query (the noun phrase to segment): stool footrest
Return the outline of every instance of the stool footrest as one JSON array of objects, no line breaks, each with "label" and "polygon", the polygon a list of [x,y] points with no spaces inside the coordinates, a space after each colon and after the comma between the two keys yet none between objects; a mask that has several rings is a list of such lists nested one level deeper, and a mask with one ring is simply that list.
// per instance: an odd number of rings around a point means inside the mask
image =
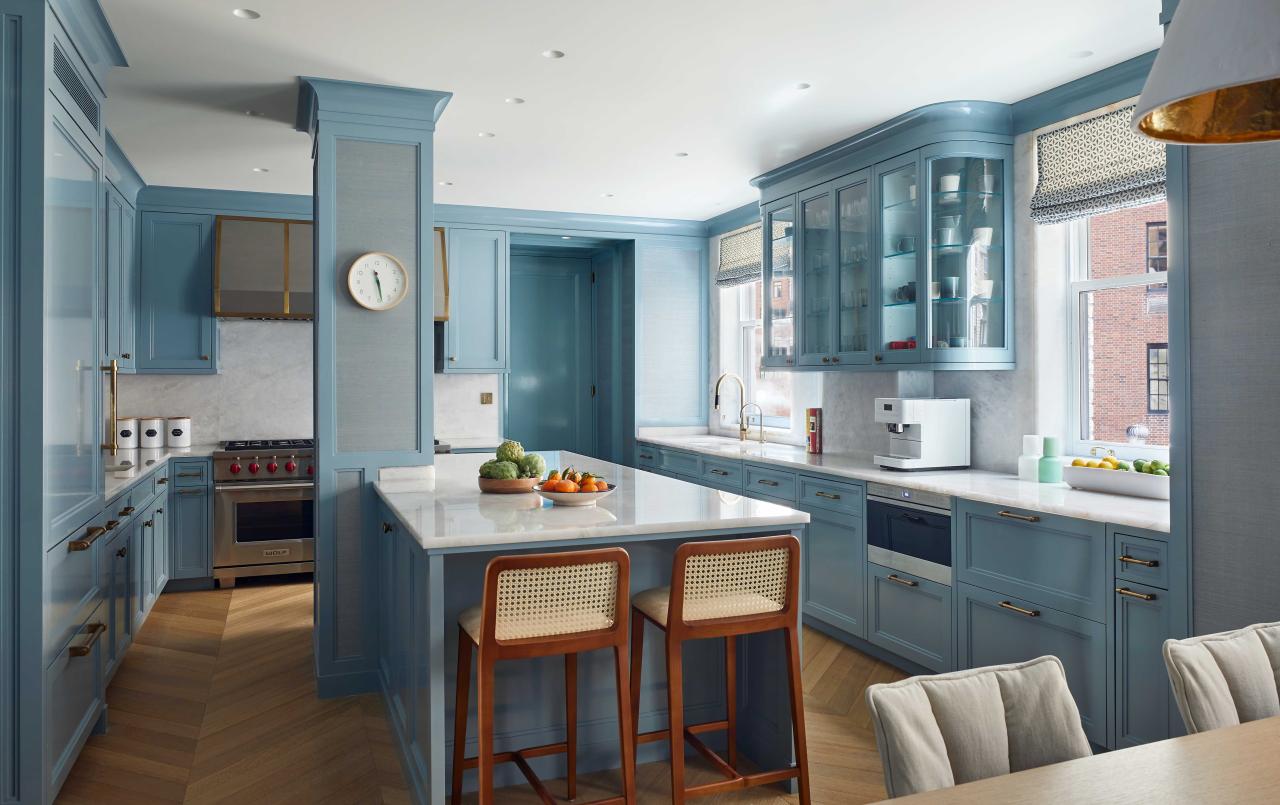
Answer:
[{"label": "stool footrest", "polygon": [[[507,752],[497,753],[493,756],[494,763],[514,763],[545,805],[554,805],[559,801],[550,792],[528,763],[528,759],[567,753],[567,743],[559,742]],[[620,795],[578,804],[576,805],[624,805],[626,799]],[[478,757],[469,757],[464,759],[462,765],[463,769],[474,769],[478,767]]]},{"label": "stool footrest", "polygon": [[[782,782],[800,777],[800,771],[797,767],[747,774],[740,773],[700,739],[699,734],[727,729],[727,719],[690,725],[684,729],[684,739],[723,775],[728,779],[685,788],[685,797],[692,798]],[[667,740],[669,736],[669,730],[654,730],[637,734],[637,745]]]}]

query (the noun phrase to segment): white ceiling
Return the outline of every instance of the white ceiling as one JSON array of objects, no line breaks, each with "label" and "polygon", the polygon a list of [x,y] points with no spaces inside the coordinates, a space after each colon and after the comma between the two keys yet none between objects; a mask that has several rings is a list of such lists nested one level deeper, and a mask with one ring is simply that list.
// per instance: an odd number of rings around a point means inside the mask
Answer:
[{"label": "white ceiling", "polygon": [[[107,124],[149,184],[308,194],[312,191],[309,142],[292,128],[299,74],[453,91],[436,135],[436,179],[455,184],[436,188],[436,202],[704,220],[754,199],[749,178],[915,107],[944,100],[975,99],[1012,102],[1158,47],[1157,0],[835,0],[354,0],[101,0],[131,66],[111,72]],[[238,4],[262,13],[251,22],[232,15]],[[557,61],[539,55],[549,48],[568,54]],[[513,95],[528,101],[517,106],[503,101]]]}]

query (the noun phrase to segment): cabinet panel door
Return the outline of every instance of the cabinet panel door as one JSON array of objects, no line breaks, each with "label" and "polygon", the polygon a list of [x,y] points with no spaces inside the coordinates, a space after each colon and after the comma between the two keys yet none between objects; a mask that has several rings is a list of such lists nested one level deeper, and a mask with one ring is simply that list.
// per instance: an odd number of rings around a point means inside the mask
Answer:
[{"label": "cabinet panel door", "polygon": [[103,276],[100,281],[101,329],[100,343],[103,363],[120,358],[120,317],[118,307],[120,299],[120,286],[122,278],[121,263],[121,240],[124,199],[110,184],[106,184],[102,271]]},{"label": "cabinet panel door", "polygon": [[[212,574],[212,547],[210,541],[211,511],[211,497],[206,487],[177,487],[171,493],[173,517],[169,520],[172,579],[209,578]],[[175,469],[182,469],[180,465]]]},{"label": "cabinet panel door", "polygon": [[446,325],[446,351],[443,368],[445,372],[499,372],[507,370],[509,304],[508,299],[509,277],[507,235],[501,230],[451,229],[447,233],[447,254],[450,285],[450,317]]},{"label": "cabinet panel door", "polygon": [[163,495],[156,503],[151,515],[154,546],[153,563],[153,594],[156,598],[162,593],[170,575],[170,539],[168,497]]},{"label": "cabinet panel door", "polygon": [[56,108],[51,111],[46,126],[44,341],[44,506],[48,523],[45,546],[50,548],[96,513],[103,505],[101,388],[100,297],[99,290],[103,196],[100,156],[85,143],[75,126]]},{"label": "cabinet panel door", "polygon": [[796,210],[793,198],[786,198],[764,206],[763,241],[763,346],[762,365],[772,367],[787,367],[794,365],[796,348],[796,275],[794,262]]},{"label": "cabinet panel door", "polygon": [[1104,624],[1036,605],[1030,601],[959,583],[956,598],[959,609],[957,644],[959,667],[968,668],[1026,661],[1045,655],[1057,656],[1063,663],[1069,687],[1075,699],[1088,739],[1099,746],[1108,746],[1107,689],[1107,629]]},{"label": "cabinet panel door", "polygon": [[922,352],[919,347],[923,319],[919,283],[921,277],[923,219],[918,198],[920,169],[917,151],[875,166],[875,204],[879,231],[876,246],[878,265],[874,278],[873,307],[879,327],[878,341],[873,344],[875,361],[886,363],[919,363]]},{"label": "cabinet panel door", "polygon": [[216,370],[215,354],[216,324],[212,314],[212,216],[200,214],[144,212],[142,216],[142,252],[138,322],[138,370],[144,372],[212,373]]},{"label": "cabinet panel door", "polygon": [[870,642],[932,670],[942,672],[952,669],[951,588],[914,575],[873,564],[868,564],[868,638]]},{"label": "cabinet panel door", "polygon": [[836,292],[830,303],[839,310],[836,321],[836,354],[832,361],[837,364],[865,364],[871,362],[871,261],[870,172],[864,170],[839,181],[835,189],[837,230],[836,257],[837,261]]},{"label": "cabinet panel door", "polygon": [[864,582],[866,563],[864,520],[804,506],[811,516],[803,547],[805,575],[804,596],[804,616],[818,619],[858,637],[866,638]]},{"label": "cabinet panel door", "polygon": [[99,559],[109,566],[107,595],[108,607],[108,632],[103,641],[107,644],[106,651],[107,672],[110,674],[123,656],[131,640],[133,621],[133,615],[130,605],[130,565],[131,559],[129,555],[131,528],[117,530],[115,537],[107,545],[104,553]]},{"label": "cabinet panel door", "polygon": [[1116,749],[1164,739],[1183,733],[1182,722],[1172,697],[1172,691],[1162,654],[1163,641],[1172,636],[1172,601],[1164,590],[1120,581],[1115,598],[1116,662]]},{"label": "cabinet panel door", "polygon": [[796,321],[800,346],[799,364],[809,366],[830,366],[834,355],[834,318],[837,306],[833,302],[835,251],[834,201],[829,185],[800,195],[798,201],[800,217],[799,238],[798,286],[800,315]]},{"label": "cabinet panel door", "polygon": [[136,337],[139,282],[139,272],[137,248],[137,220],[135,210],[126,203],[121,207],[119,240],[120,246],[120,266],[115,328],[119,352],[120,369],[132,372],[136,366]]}]

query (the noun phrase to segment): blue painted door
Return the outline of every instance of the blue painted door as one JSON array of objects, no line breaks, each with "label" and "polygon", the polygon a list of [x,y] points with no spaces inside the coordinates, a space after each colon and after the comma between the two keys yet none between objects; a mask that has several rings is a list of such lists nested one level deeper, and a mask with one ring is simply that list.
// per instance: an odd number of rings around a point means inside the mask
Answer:
[{"label": "blue painted door", "polygon": [[47,522],[46,547],[52,546],[95,514],[103,504],[101,376],[99,264],[103,200],[101,158],[57,104],[52,104],[46,126],[44,342],[45,425],[44,430],[44,494]]},{"label": "blue painted door", "polygon": [[864,523],[863,519],[808,506],[802,506],[812,517],[806,533],[803,555],[805,574],[804,597],[804,614],[806,618],[815,618],[855,636],[865,638],[867,634],[864,615],[866,552]]},{"label": "blue painted door", "polygon": [[1182,722],[1174,701],[1162,654],[1163,641],[1173,636],[1172,622],[1173,602],[1165,590],[1127,582],[1118,582],[1115,598],[1116,665],[1116,749],[1172,737],[1183,733]]},{"label": "blue painted door", "polygon": [[111,673],[122,658],[131,640],[133,625],[131,602],[130,548],[132,528],[116,529],[111,540],[105,547],[105,554],[99,559],[106,564],[108,581],[105,592],[108,606],[108,631],[105,641],[107,645],[106,651],[107,673]]},{"label": "blue painted door", "polygon": [[918,344],[923,335],[924,316],[919,284],[922,273],[924,245],[919,183],[920,169],[918,151],[875,165],[874,200],[878,232],[874,250],[879,265],[873,272],[873,308],[878,324],[878,341],[873,344],[874,361],[878,363],[919,363],[922,352]]},{"label": "blue painted door", "polygon": [[449,282],[449,319],[445,325],[445,354],[442,359],[445,373],[485,373],[502,372],[508,370],[508,295],[509,283],[507,234],[500,230],[450,228],[447,233],[447,266]]},{"label": "blue painted door", "polygon": [[795,322],[799,347],[799,364],[807,366],[829,366],[834,355],[834,317],[837,311],[832,303],[833,293],[836,233],[834,222],[835,214],[832,187],[829,183],[800,194],[797,200],[800,218],[796,277],[800,316]]},{"label": "blue painted door", "polygon": [[212,314],[213,216],[201,214],[154,212],[143,211],[142,216],[142,252],[138,320],[137,371],[156,373],[216,373],[216,322]]},{"label": "blue painted door", "polygon": [[763,280],[764,296],[767,301],[762,310],[763,332],[763,354],[760,360],[764,366],[783,368],[794,365],[796,354],[796,308],[795,234],[796,214],[794,197],[788,197],[763,206]]},{"label": "blue painted door", "polygon": [[[212,549],[211,540],[212,502],[209,487],[201,485],[197,486],[176,486],[170,494],[172,514],[170,521],[171,576],[175,579],[187,579],[208,578],[212,575]],[[205,464],[204,459],[197,462],[179,462],[174,465],[175,474],[191,464]]]},{"label": "blue painted door", "polygon": [[136,340],[139,281],[139,271],[137,247],[137,216],[133,207],[126,203],[120,209],[119,257],[120,265],[115,316],[117,323],[115,327],[121,369],[132,373],[136,366]]},{"label": "blue painted door", "polygon": [[102,295],[101,305],[102,359],[104,364],[115,358],[122,371],[132,372],[135,364],[134,358],[137,273],[134,265],[135,215],[132,207],[114,187],[107,182],[105,197],[105,220]]},{"label": "blue painted door", "polygon": [[950,587],[921,577],[873,564],[868,564],[867,637],[870,642],[937,672],[952,671],[952,591]]},{"label": "blue painted door", "polygon": [[511,309],[511,369],[507,384],[506,435],[532,450],[569,450],[588,455],[594,454],[593,356],[595,339],[590,261],[584,258],[537,255],[515,255],[512,259],[511,284],[513,298],[521,301]]}]

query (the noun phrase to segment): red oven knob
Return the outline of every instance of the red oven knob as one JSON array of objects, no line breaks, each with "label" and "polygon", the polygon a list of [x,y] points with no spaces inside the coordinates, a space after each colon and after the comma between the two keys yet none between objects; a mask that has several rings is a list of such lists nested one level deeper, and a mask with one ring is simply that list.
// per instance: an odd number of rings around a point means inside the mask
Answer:
[{"label": "red oven knob", "polygon": [[239,474],[241,471],[241,464],[233,462],[228,468],[231,474]]},{"label": "red oven knob", "polygon": [[268,463],[266,468],[269,473],[275,473],[279,469],[279,465],[274,461]]},{"label": "red oven knob", "polygon": [[253,462],[248,465],[248,471],[252,474],[256,474],[260,471],[260,466],[257,462]]},{"label": "red oven knob", "polygon": [[291,473],[297,470],[297,465],[294,461],[290,460],[285,463],[285,470]]},{"label": "red oven knob", "polygon": [[308,465],[307,470],[307,474],[310,475],[314,475],[314,466],[312,465]]}]

